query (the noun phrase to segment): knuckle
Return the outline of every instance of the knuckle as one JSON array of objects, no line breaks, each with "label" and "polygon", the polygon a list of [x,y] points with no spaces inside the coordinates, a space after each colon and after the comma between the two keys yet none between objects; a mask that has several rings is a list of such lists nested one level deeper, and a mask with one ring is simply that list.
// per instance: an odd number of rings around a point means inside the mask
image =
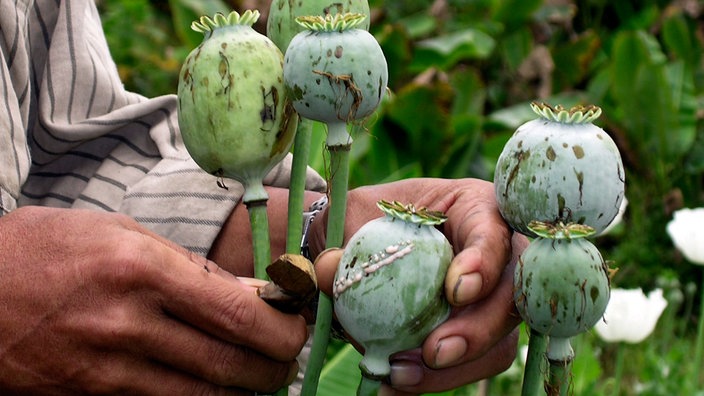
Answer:
[{"label": "knuckle", "polygon": [[117,238],[104,242],[102,251],[93,263],[100,266],[99,270],[108,280],[116,285],[125,286],[132,286],[143,282],[148,279],[153,267],[154,261],[151,255],[152,248],[147,237],[139,234],[132,234],[121,238]]},{"label": "knuckle", "polygon": [[258,321],[258,315],[253,302],[254,294],[249,295],[238,290],[231,292],[230,296],[220,300],[228,302],[220,311],[223,318],[223,322],[236,334],[241,334],[248,331],[256,330]]}]

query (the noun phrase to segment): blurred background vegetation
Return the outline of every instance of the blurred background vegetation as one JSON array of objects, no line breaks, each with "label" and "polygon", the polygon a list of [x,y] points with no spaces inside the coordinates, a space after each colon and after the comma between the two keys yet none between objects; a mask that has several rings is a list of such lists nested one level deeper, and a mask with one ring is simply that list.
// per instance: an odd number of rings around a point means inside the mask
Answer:
[{"label": "blurred background vegetation", "polygon": [[[669,308],[682,324],[682,336],[690,337],[695,330],[697,301],[692,302],[694,290],[703,286],[702,268],[689,264],[674,248],[664,229],[675,209],[704,206],[704,17],[704,3],[699,0],[646,0],[634,1],[580,0],[411,0],[386,2],[371,0],[372,32],[381,44],[389,64],[391,94],[380,111],[359,129],[354,145],[350,186],[421,176],[458,178],[473,177],[492,180],[494,164],[505,142],[520,124],[534,117],[527,103],[534,100],[567,106],[589,103],[601,106],[604,113],[596,123],[613,137],[621,151],[627,173],[626,196],[630,203],[620,226],[596,242],[605,256],[621,269],[614,278],[615,287],[665,288],[667,293],[685,296]],[[181,62],[202,37],[189,29],[190,22],[198,16],[226,10],[256,8],[263,14],[256,28],[264,34],[268,0],[173,0],[169,1],[117,0],[98,2],[111,49],[126,87],[147,97],[175,92]],[[312,165],[324,173],[321,142],[319,155],[313,155]]]}]

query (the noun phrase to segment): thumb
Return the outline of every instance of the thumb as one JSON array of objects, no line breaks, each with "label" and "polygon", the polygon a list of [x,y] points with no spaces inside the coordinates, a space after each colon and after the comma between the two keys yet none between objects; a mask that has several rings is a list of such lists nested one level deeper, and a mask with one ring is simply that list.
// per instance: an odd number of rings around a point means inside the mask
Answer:
[{"label": "thumb", "polygon": [[319,254],[314,263],[315,270],[320,290],[329,295],[332,295],[332,287],[337,267],[343,253],[343,248],[329,248]]}]

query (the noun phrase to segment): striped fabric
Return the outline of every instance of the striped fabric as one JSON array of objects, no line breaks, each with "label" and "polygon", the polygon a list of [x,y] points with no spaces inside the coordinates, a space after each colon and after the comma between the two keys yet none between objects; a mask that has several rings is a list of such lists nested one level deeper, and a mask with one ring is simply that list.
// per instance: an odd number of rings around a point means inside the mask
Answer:
[{"label": "striped fabric", "polygon": [[[219,188],[214,177],[203,172],[188,156],[178,131],[176,96],[170,95],[149,99],[124,89],[108,50],[96,6],[90,0],[0,0],[0,96],[0,213],[4,214],[19,206],[32,205],[72,208],[84,208],[128,214],[149,228],[201,255],[206,255],[225,220],[242,195],[242,186],[233,181],[228,181],[229,191]],[[287,186],[290,155],[264,180],[267,185]],[[323,191],[325,181],[310,171],[307,188]]]}]

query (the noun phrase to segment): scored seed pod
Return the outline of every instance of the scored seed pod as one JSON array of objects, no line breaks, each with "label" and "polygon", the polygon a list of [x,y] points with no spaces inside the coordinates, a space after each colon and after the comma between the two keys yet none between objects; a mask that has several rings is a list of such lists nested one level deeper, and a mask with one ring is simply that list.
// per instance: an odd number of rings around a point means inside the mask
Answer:
[{"label": "scored seed pod", "polygon": [[291,41],[286,51],[284,65],[284,73],[285,83],[295,109],[301,116],[328,124],[329,131],[328,146],[348,144],[345,128],[346,123],[366,118],[377,109],[386,91],[388,79],[388,72],[386,60],[382,50],[375,38],[368,31],[356,28],[367,19],[367,15],[346,13],[336,15],[301,17],[295,19],[308,30],[297,34]]},{"label": "scored seed pod", "polygon": [[[270,8],[267,23],[267,35],[284,53],[294,35],[306,29],[294,20],[298,17],[319,15],[323,16],[348,13],[355,13],[369,15],[370,11],[369,5],[367,0],[346,0],[333,2],[329,0],[310,0],[294,2],[287,0],[272,0]],[[367,30],[369,29],[370,22],[368,17],[357,27]]]},{"label": "scored seed pod", "polygon": [[576,223],[590,225],[598,233],[604,230],[617,214],[624,196],[625,174],[618,148],[606,132],[592,123],[601,113],[601,108],[594,106],[577,106],[568,110],[558,106],[554,108],[546,104],[533,103],[531,107],[540,117],[521,125],[506,144],[497,162],[494,179],[495,193],[501,214],[512,228],[527,235],[535,236],[527,226],[533,220],[556,223]]},{"label": "scored seed pod", "polygon": [[359,365],[364,377],[380,380],[390,374],[389,356],[393,353],[419,346],[429,333],[449,316],[450,306],[444,297],[443,286],[446,273],[453,255],[451,246],[443,234],[433,226],[446,221],[443,214],[422,209],[416,210],[413,206],[381,201],[377,205],[385,213],[384,217],[372,220],[359,229],[347,243],[336,273],[333,289],[335,313],[346,333],[365,348],[364,356]]},{"label": "scored seed pod", "polygon": [[565,225],[551,225],[534,222],[530,227],[539,237],[533,240],[520,256],[514,275],[514,299],[519,313],[528,326],[533,330],[550,337],[567,338],[577,335],[592,327],[603,315],[610,296],[610,284],[608,267],[597,248],[585,237],[593,234],[594,230],[590,227],[577,224]]},{"label": "scored seed pod", "polygon": [[188,55],[180,72],[178,88],[179,108],[178,120],[186,147],[198,165],[208,172],[221,177],[230,177],[245,184],[245,202],[266,200],[267,196],[260,181],[288,153],[295,135],[297,116],[286,95],[283,79],[283,54],[271,40],[255,31],[251,26],[259,18],[259,12],[248,10],[241,15],[233,11],[229,15],[217,14],[212,18],[205,16],[192,24],[192,28],[204,34],[204,41]]}]

